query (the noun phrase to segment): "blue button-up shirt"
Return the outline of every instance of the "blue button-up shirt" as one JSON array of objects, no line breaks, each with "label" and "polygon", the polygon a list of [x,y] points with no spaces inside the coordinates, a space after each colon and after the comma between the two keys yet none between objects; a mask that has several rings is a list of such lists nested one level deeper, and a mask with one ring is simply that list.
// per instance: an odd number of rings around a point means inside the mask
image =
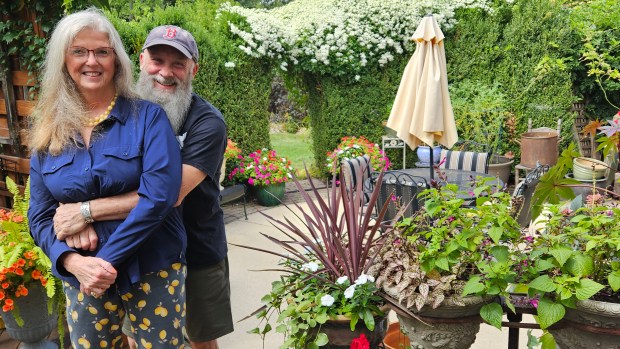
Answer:
[{"label": "blue button-up shirt", "polygon": [[[130,100],[120,97],[107,120],[93,132],[89,146],[85,148],[83,143],[78,147],[70,146],[58,156],[42,153],[32,155],[30,165],[31,197],[28,215],[31,232],[35,241],[52,260],[54,274],[76,286],[80,284],[58,261],[64,253],[74,251],[86,256],[97,256],[111,263],[119,271],[116,284],[122,293],[128,291],[130,285],[140,280],[140,275],[164,269],[177,262],[185,263],[186,236],[179,213],[173,206],[178,197],[181,180],[181,161],[179,145],[165,113],[157,104],[139,100]],[[99,221],[92,223],[100,241],[95,251],[74,250],[65,243],[56,239],[53,224],[53,216],[59,203],[73,203],[121,194],[138,189],[139,202],[125,220]]]}]

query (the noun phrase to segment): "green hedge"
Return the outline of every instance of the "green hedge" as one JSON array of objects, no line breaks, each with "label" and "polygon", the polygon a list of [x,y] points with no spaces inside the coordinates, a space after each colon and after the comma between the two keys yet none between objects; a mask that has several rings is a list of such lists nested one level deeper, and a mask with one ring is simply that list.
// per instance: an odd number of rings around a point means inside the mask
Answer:
[{"label": "green hedge", "polygon": [[311,123],[313,147],[315,162],[318,168],[324,168],[327,152],[333,150],[344,136],[364,136],[371,141],[380,143],[381,136],[385,134],[382,124],[387,119],[399,85],[403,70],[409,58],[404,56],[398,58],[385,69],[374,69],[369,73],[364,75],[356,82],[346,78],[340,78],[307,74],[304,78],[304,82],[309,95],[308,104]]}]

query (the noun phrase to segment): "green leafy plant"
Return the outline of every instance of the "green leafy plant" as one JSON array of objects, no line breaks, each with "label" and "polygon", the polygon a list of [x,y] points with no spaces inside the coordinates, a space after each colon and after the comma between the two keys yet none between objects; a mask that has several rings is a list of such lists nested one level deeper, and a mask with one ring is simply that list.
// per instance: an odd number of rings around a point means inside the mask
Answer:
[{"label": "green leafy plant", "polygon": [[591,299],[619,303],[620,283],[620,210],[615,199],[605,199],[601,194],[593,194],[586,199],[587,204],[581,208],[581,200],[574,200],[571,205],[561,204],[554,204],[547,207],[537,236],[529,241],[527,254],[531,263],[525,270],[523,277],[527,283],[529,296],[537,299],[537,320],[543,330],[563,319],[567,307],[574,308],[576,301]]},{"label": "green leafy plant", "polygon": [[23,326],[23,320],[20,315],[19,309],[14,302],[15,298],[28,296],[28,289],[35,285],[42,285],[46,290],[47,296],[54,301],[48,302],[48,310],[51,314],[54,303],[61,310],[64,304],[64,295],[60,281],[52,275],[51,262],[42,250],[35,243],[30,234],[27,216],[30,192],[28,180],[25,191],[22,196],[18,187],[11,178],[7,176],[6,181],[8,190],[13,194],[13,211],[0,210],[0,304],[4,312],[12,312],[18,325]]},{"label": "green leafy plant", "polygon": [[[415,312],[426,306],[436,308],[449,299],[456,304],[463,304],[462,297],[472,295],[485,297],[504,296],[508,307],[515,311],[506,287],[518,280],[522,263],[520,251],[516,247],[522,240],[519,225],[513,217],[515,213],[510,204],[511,198],[509,194],[499,191],[486,180],[473,182],[471,193],[459,193],[456,185],[448,184],[440,188],[432,188],[422,192],[420,200],[424,201],[424,206],[417,215],[402,220],[388,236],[381,251],[379,273],[377,284],[389,294],[397,294],[400,302]],[[500,329],[503,312],[501,305],[495,302],[490,302],[482,307],[480,314],[484,320]],[[468,195],[477,202],[475,207],[464,207],[463,194]]]},{"label": "green leafy plant", "polygon": [[[286,206],[297,219],[267,217],[271,223],[287,236],[283,239],[262,234],[281,248],[283,252],[271,251],[249,246],[242,247],[272,254],[282,258],[277,270],[284,274],[272,284],[272,290],[261,299],[265,306],[255,312],[261,324],[252,331],[264,337],[271,330],[274,322],[276,332],[285,334],[285,340],[281,348],[316,348],[327,344],[327,336],[321,330],[323,324],[339,316],[344,316],[350,319],[351,330],[361,321],[370,331],[375,327],[375,317],[384,315],[380,307],[394,300],[379,291],[374,282],[374,275],[368,271],[375,261],[379,246],[384,237],[379,233],[380,226],[376,222],[381,221],[388,207],[386,203],[375,218],[371,220],[372,210],[364,207],[361,185],[354,190],[346,191],[346,185],[337,186],[335,181],[330,188],[327,200],[310,179],[311,193],[306,192],[295,177],[294,181],[303,198],[303,203],[308,207],[303,209],[297,203],[294,210]],[[367,207],[374,207],[379,195],[380,185],[376,185]],[[381,183],[382,173],[376,182]]]}]

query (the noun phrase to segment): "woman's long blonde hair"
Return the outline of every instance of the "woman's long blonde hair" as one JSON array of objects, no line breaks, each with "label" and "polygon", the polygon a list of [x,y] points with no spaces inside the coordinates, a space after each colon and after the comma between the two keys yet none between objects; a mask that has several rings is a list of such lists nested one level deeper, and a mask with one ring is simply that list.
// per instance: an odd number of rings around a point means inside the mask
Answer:
[{"label": "woman's long blonde hair", "polygon": [[131,62],[124,48],[118,32],[102,12],[96,9],[88,9],[64,17],[56,26],[47,46],[47,52],[42,74],[41,91],[38,102],[32,114],[32,125],[28,136],[30,151],[47,152],[53,155],[58,155],[67,145],[76,143],[76,136],[88,117],[86,106],[74,82],[67,71],[65,64],[65,58],[69,47],[79,32],[85,29],[91,29],[108,35],[110,45],[115,51],[115,72],[114,81],[116,92],[119,96],[134,98],[132,68]]}]

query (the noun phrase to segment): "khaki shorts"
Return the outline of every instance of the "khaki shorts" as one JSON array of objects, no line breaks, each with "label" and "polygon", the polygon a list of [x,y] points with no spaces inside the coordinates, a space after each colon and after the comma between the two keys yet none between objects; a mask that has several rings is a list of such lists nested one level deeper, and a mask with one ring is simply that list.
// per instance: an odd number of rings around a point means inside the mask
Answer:
[{"label": "khaki shorts", "polygon": [[[186,296],[186,331],[189,339],[194,342],[206,342],[219,338],[234,331],[232,317],[230,297],[229,266],[227,256],[223,261],[213,266],[200,269],[187,269],[187,277],[185,282]],[[133,338],[130,328],[129,321],[124,321],[123,328],[123,334]]]}]

